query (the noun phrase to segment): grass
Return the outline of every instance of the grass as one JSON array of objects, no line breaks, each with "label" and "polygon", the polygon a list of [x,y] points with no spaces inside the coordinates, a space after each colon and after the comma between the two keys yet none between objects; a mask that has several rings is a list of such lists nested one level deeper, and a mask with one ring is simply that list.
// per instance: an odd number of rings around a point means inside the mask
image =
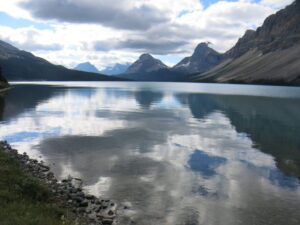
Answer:
[{"label": "grass", "polygon": [[18,161],[0,149],[0,225],[61,225],[76,224],[72,220],[72,214],[66,210],[61,208],[54,202],[50,192],[47,187],[38,180],[25,174],[22,170]]}]

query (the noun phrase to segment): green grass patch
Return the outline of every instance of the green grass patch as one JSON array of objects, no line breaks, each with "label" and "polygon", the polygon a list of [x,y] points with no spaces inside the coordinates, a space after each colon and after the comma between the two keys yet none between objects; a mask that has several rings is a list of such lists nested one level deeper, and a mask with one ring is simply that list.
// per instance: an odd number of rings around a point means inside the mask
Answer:
[{"label": "green grass patch", "polygon": [[22,170],[19,162],[8,154],[4,152],[0,148],[0,225],[61,225],[76,224],[72,220],[72,214],[65,209],[60,208],[53,200],[50,190],[40,181],[24,173]]}]

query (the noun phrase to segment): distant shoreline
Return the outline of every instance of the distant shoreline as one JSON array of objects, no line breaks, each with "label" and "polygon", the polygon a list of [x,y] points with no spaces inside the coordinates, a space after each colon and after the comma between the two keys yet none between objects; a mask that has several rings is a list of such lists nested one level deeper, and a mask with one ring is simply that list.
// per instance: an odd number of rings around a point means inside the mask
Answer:
[{"label": "distant shoreline", "polygon": [[82,82],[93,83],[107,83],[111,82],[116,83],[121,82],[121,83],[125,82],[136,83],[151,83],[155,82],[160,83],[182,83],[203,84],[222,84],[227,85],[225,84],[232,85],[248,85],[267,86],[288,87],[300,87],[300,83],[290,83],[282,81],[272,81],[268,82],[267,80],[259,80],[255,82],[248,82],[250,83],[239,81],[226,82],[206,81],[199,82],[195,81],[149,81],[133,80],[129,80],[115,81],[117,80],[111,81],[108,80],[104,81],[76,81],[78,80],[70,81],[62,81],[42,80],[23,81],[19,80],[21,81],[13,81],[9,82],[13,85],[14,84],[26,84],[47,82],[48,83],[64,83],[71,82],[78,83]]}]

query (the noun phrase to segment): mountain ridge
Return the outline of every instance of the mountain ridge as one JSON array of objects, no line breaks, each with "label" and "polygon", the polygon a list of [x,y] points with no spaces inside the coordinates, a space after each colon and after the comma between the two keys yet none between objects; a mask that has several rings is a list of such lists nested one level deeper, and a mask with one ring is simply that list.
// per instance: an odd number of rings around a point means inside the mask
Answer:
[{"label": "mountain ridge", "polygon": [[[20,50],[13,46],[0,40],[0,62],[6,75],[9,80],[113,80],[118,79],[111,76],[107,76],[100,74],[105,72],[110,75],[117,75],[121,78],[142,81],[180,81],[203,82],[235,83],[268,84],[300,85],[300,0],[297,0],[288,6],[272,15],[268,16],[260,27],[255,30],[247,30],[244,34],[233,47],[223,54],[219,53],[210,47],[208,43],[200,43],[195,49],[192,55],[183,59],[173,67],[169,67],[148,53],[143,54],[125,70],[126,66],[121,68],[122,64],[117,64],[100,71],[95,66],[88,62],[79,64],[76,69],[84,70],[92,73],[82,72],[74,70],[70,70],[62,66],[54,65],[44,59],[35,56],[28,52]],[[113,72],[115,67],[121,73]],[[80,68],[80,64],[90,68]]]},{"label": "mountain ridge", "polygon": [[224,54],[224,59],[220,64],[208,71],[194,76],[190,80],[194,82],[207,82],[230,83],[268,84],[285,85],[300,85],[300,1],[296,0],[290,5],[270,16],[266,18],[262,26],[256,29],[256,31],[248,30],[244,34],[233,47]]},{"label": "mountain ridge", "polygon": [[100,74],[89,73],[85,72],[68,69],[60,65],[55,65],[42,58],[34,56],[32,53],[21,50],[5,42],[0,40],[0,64],[2,67],[4,75],[5,73],[7,81],[40,81],[44,80],[49,81],[106,81],[123,80],[119,78],[111,77]]},{"label": "mountain ridge", "polygon": [[129,68],[130,64],[128,63],[120,64],[122,63],[117,63],[111,66],[108,66],[100,71],[100,73],[107,75],[119,75],[125,72]]},{"label": "mountain ridge", "polygon": [[193,53],[190,57],[186,57],[173,67],[169,67],[164,64],[159,60],[147,53],[141,55],[128,69],[125,73],[119,76],[138,81],[188,81],[189,75],[199,72],[204,72],[210,69],[219,63],[222,59],[222,55],[213,49],[208,46],[208,43],[200,43],[195,49]]}]

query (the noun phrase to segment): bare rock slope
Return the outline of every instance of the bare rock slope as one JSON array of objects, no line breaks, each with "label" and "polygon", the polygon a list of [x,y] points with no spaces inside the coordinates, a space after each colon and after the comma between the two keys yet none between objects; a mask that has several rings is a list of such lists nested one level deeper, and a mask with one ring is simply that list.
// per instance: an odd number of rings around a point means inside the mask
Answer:
[{"label": "bare rock slope", "polygon": [[300,85],[300,0],[296,0],[295,2],[275,14],[268,17],[261,26],[256,31],[248,30],[243,37],[239,39],[236,45],[224,54],[224,61],[209,71],[192,77],[192,81],[207,82],[247,83],[277,84]]}]

